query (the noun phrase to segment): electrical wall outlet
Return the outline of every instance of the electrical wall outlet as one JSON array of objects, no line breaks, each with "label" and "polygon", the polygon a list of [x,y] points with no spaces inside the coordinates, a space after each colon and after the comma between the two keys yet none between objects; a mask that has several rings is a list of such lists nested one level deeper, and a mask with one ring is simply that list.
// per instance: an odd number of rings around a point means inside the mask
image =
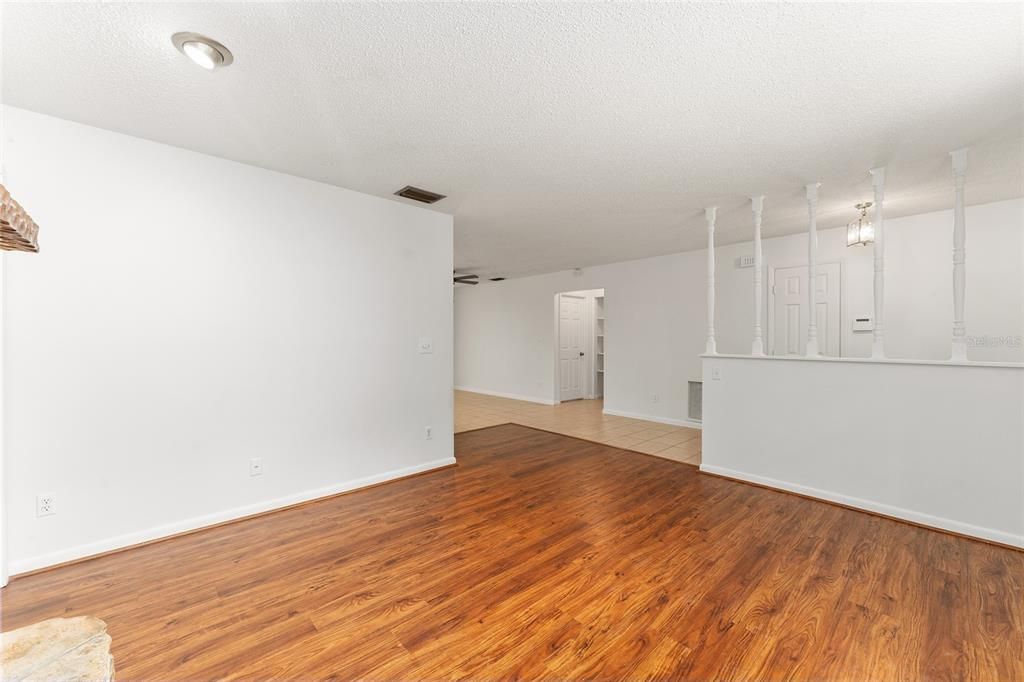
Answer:
[{"label": "electrical wall outlet", "polygon": [[717,381],[721,380],[721,370],[717,367],[711,367],[711,379]]},{"label": "electrical wall outlet", "polygon": [[52,493],[43,493],[37,495],[36,502],[36,508],[37,516],[40,517],[56,514],[55,499],[55,495]]},{"label": "electrical wall outlet", "polygon": [[432,339],[429,337],[420,337],[418,343],[418,352],[421,354],[432,354]]},{"label": "electrical wall outlet", "polygon": [[249,470],[250,476],[254,476],[253,477],[262,475],[263,471],[262,458],[258,457],[250,459]]},{"label": "electrical wall outlet", "polygon": [[430,426],[426,426],[425,429],[425,439],[429,440],[432,439],[432,427]]},{"label": "electrical wall outlet", "polygon": [[653,394],[652,397],[652,402],[655,403],[659,403],[660,401],[660,395],[658,394]]}]

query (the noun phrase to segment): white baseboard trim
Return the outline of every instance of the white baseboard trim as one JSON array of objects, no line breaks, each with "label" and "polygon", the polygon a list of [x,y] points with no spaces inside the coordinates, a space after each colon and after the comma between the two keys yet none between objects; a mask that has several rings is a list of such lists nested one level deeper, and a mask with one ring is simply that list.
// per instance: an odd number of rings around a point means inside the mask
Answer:
[{"label": "white baseboard trim", "polygon": [[703,463],[699,466],[701,471],[736,480],[749,482],[784,491],[791,492],[912,522],[920,525],[1017,547],[1024,548],[1024,536],[1006,532],[977,526],[882,503],[748,473]]},{"label": "white baseboard trim", "polygon": [[702,423],[700,422],[687,419],[674,419],[663,417],[615,410],[604,408],[603,414],[630,418],[677,426],[680,426],[697,429],[702,429]]},{"label": "white baseboard trim", "polygon": [[522,395],[487,390],[476,388],[461,386],[454,386],[454,390],[480,394],[535,403],[546,405],[555,405],[556,401],[549,399],[542,399],[534,397]]},{"label": "white baseboard trim", "polygon": [[250,516],[329,496],[456,464],[455,457],[449,457],[328,486],[208,514],[121,535],[37,556],[11,561],[9,568],[11,576],[140,544]]}]

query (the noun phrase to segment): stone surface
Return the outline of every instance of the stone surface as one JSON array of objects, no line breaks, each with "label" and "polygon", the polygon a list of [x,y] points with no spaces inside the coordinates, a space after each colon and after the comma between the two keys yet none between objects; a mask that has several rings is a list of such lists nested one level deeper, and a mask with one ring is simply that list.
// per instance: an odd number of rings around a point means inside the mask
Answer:
[{"label": "stone surface", "polygon": [[82,617],[49,619],[32,625],[0,634],[0,678],[3,682],[59,680],[63,682],[113,681],[114,667],[110,651],[111,638],[106,631],[106,623],[94,617]]}]

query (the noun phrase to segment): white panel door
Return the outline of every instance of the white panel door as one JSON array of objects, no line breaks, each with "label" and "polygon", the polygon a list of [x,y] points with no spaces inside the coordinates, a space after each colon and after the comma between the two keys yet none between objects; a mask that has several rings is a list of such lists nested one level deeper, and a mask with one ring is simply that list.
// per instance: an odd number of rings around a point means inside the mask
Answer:
[{"label": "white panel door", "polygon": [[559,294],[559,358],[560,400],[564,401],[584,398],[584,307],[585,297],[566,294]]},{"label": "white panel door", "polygon": [[[775,269],[771,293],[773,313],[772,326],[772,355],[804,355],[806,347],[808,316],[808,268],[804,266]],[[836,356],[840,355],[840,267],[837,262],[816,265],[816,318],[819,347],[823,355]]]}]

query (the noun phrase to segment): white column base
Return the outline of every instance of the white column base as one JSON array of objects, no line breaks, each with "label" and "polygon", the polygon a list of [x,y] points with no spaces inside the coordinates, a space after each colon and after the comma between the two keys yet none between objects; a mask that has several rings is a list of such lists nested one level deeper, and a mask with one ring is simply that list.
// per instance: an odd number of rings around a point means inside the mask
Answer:
[{"label": "white column base", "polygon": [[763,341],[760,339],[755,339],[752,344],[752,348],[751,353],[754,356],[764,356],[765,354],[763,345]]},{"label": "white column base", "polygon": [[706,349],[705,354],[712,355],[717,354],[716,344],[714,340],[708,340],[706,344]]},{"label": "white column base", "polygon": [[885,359],[884,345],[882,341],[877,340],[872,343],[871,359]]},{"label": "white column base", "polygon": [[808,357],[816,357],[821,355],[817,341],[817,339],[809,339],[807,343],[805,354]]},{"label": "white column base", "polygon": [[951,359],[954,361],[968,361],[967,352],[967,345],[965,339],[954,339],[952,346],[952,350]]}]

